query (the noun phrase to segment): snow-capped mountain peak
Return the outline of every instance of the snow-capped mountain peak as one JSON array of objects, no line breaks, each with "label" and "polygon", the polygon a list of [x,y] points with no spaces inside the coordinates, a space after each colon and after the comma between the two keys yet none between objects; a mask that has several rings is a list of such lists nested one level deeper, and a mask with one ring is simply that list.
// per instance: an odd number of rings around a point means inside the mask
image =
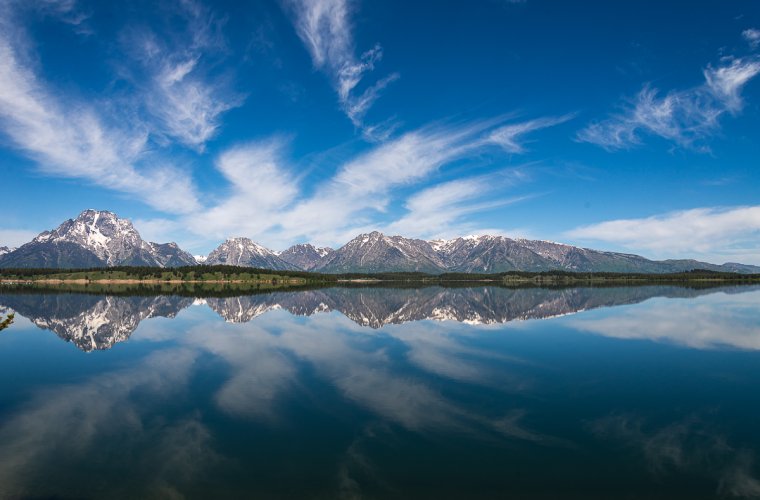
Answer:
[{"label": "snow-capped mountain peak", "polygon": [[86,248],[92,252],[100,259],[105,261],[107,265],[115,265],[130,253],[138,249],[149,253],[152,249],[149,244],[142,239],[129,220],[119,218],[112,212],[89,209],[84,211],[75,219],[69,219],[53,231],[47,231],[34,238],[33,242],[40,243],[58,243],[62,242],[73,243]]},{"label": "snow-capped mountain peak", "polygon": [[275,252],[245,237],[234,237],[228,239],[209,254],[205,262],[206,264],[213,265],[220,264],[253,267],[265,269],[282,270],[294,270],[299,268],[281,259]]},{"label": "snow-capped mountain peak", "polygon": [[375,272],[391,270],[400,271],[441,272],[444,268],[441,259],[428,242],[417,239],[410,239],[399,236],[387,236],[377,230],[369,233],[359,235],[325,258],[315,269],[330,272],[354,272],[358,271]]},{"label": "snow-capped mountain peak", "polygon": [[144,241],[129,220],[120,218],[112,212],[89,209],[79,214],[75,219],[69,219],[53,230],[43,232],[31,241],[18,249],[3,256],[3,264],[8,266],[31,267],[91,267],[125,265],[139,265],[164,267],[194,264],[192,256],[183,251],[174,243],[159,244]]},{"label": "snow-capped mountain peak", "polygon": [[334,252],[333,248],[323,247],[318,248],[311,244],[307,243],[303,243],[294,245],[283,251],[278,254],[281,259],[299,268],[306,270],[311,270],[320,264],[324,258]]}]

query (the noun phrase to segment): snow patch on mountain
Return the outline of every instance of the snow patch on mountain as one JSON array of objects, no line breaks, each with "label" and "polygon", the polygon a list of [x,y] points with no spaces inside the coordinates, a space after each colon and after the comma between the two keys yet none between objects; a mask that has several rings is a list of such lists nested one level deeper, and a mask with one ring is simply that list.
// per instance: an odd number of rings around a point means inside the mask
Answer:
[{"label": "snow patch on mountain", "polygon": [[155,243],[144,241],[129,220],[120,218],[112,212],[89,209],[82,212],[77,218],[67,220],[55,229],[41,233],[30,242],[13,251],[3,255],[2,264],[8,267],[89,267],[127,265],[169,267],[194,264],[194,259],[174,243]]},{"label": "snow patch on mountain", "polygon": [[235,237],[227,240],[209,254],[205,262],[207,265],[229,265],[249,267],[277,270],[298,270],[299,268],[283,260],[274,252],[245,237]]}]

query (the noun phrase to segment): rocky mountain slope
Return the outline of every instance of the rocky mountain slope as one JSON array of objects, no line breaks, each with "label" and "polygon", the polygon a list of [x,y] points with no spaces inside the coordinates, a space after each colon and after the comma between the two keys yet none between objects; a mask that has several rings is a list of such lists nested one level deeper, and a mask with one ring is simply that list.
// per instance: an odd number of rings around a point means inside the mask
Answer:
[{"label": "rocky mountain slope", "polygon": [[279,258],[303,270],[312,270],[335,251],[331,248],[325,247],[318,248],[310,244],[305,244],[296,244],[283,251],[278,254]]},{"label": "rocky mountain slope", "polygon": [[493,273],[511,271],[528,271],[535,272],[557,270],[583,272],[664,273],[703,269],[726,272],[760,273],[760,267],[731,263],[719,265],[691,260],[677,260],[653,261],[637,255],[593,250],[549,241],[518,239],[490,235],[461,237],[448,240],[427,241],[396,236],[386,236],[378,231],[358,236],[314,265],[313,270],[327,273],[417,271],[432,273],[454,272],[473,273]]},{"label": "rocky mountain slope", "polygon": [[376,231],[368,234],[362,234],[353,239],[345,245],[332,253],[314,267],[315,271],[330,273],[361,272],[383,272],[392,271],[440,273],[446,269],[445,263],[429,242],[417,239],[409,239],[399,236],[386,236]]},{"label": "rocky mountain slope", "polygon": [[86,210],[75,219],[69,219],[52,231],[45,231],[31,241],[15,250],[0,256],[0,267],[17,267],[21,268],[42,267],[59,267],[63,268],[98,267],[124,265],[165,267],[195,264],[195,259],[189,254],[180,249],[175,243],[160,244],[144,241],[129,220],[119,218],[116,214],[106,211]]},{"label": "rocky mountain slope", "polygon": [[219,264],[252,267],[275,270],[299,270],[300,268],[283,260],[276,254],[272,251],[254,242],[248,238],[240,237],[236,237],[227,240],[209,254],[204,264],[211,265]]}]

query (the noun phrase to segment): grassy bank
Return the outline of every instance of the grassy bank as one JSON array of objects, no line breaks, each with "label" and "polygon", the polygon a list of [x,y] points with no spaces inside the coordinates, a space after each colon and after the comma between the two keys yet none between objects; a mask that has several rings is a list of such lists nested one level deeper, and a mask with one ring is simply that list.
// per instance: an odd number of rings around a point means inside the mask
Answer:
[{"label": "grassy bank", "polygon": [[132,285],[171,286],[193,284],[235,284],[241,288],[319,285],[328,285],[342,283],[420,283],[424,284],[447,283],[480,283],[501,284],[509,286],[530,284],[539,285],[681,283],[760,283],[760,275],[726,273],[698,270],[680,273],[660,274],[605,273],[578,273],[562,271],[527,272],[515,271],[491,274],[463,273],[447,273],[436,275],[415,272],[326,274],[301,271],[280,271],[232,266],[191,266],[166,269],[151,267],[124,267],[77,269],[0,269],[0,281],[6,284],[15,283],[55,285],[64,284],[85,286],[104,285]]},{"label": "grassy bank", "polygon": [[295,272],[287,272],[231,266],[192,266],[166,269],[151,267],[139,267],[119,266],[121,267],[80,269],[0,269],[0,280],[6,283],[13,282],[54,284],[58,283],[77,284],[121,284],[125,285],[140,284],[213,283],[229,283],[263,285],[302,285],[314,282],[324,282],[325,280],[315,273]]},{"label": "grassy bank", "polygon": [[511,272],[503,274],[502,279],[505,284],[513,284],[532,283],[540,285],[547,284],[561,284],[565,285],[582,284],[681,284],[718,283],[760,283],[760,275],[753,274],[726,273],[701,270],[696,270],[687,272],[658,274],[650,273],[578,273],[553,271],[537,273]]}]

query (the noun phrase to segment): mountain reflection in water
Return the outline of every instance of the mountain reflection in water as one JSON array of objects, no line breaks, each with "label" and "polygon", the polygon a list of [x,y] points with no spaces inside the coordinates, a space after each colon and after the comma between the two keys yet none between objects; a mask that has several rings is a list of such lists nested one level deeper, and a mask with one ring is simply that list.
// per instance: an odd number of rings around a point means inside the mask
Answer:
[{"label": "mountain reflection in water", "polygon": [[192,298],[170,295],[142,296],[116,296],[76,293],[28,294],[0,293],[0,306],[10,309],[27,318],[40,328],[50,330],[84,351],[109,349],[119,342],[126,341],[144,319],[158,317],[173,318],[182,310],[193,305],[207,305],[227,322],[240,323],[248,322],[269,311],[283,309],[296,316],[310,316],[315,314],[337,311],[361,326],[378,329],[386,325],[425,320],[452,321],[476,325],[505,323],[516,320],[545,319],[597,308],[638,303],[654,297],[688,298],[720,292],[737,293],[758,290],[753,286],[698,288],[667,286],[548,288],[508,288],[493,286],[451,288],[434,286],[419,288],[361,288],[341,287],[296,291],[284,291],[227,297]]},{"label": "mountain reflection in water", "polygon": [[[514,289],[484,286],[467,288],[394,288],[338,287],[237,296],[124,295],[0,292],[0,311],[16,310],[17,321],[0,335],[0,498],[572,498],[701,499],[760,497],[760,405],[757,401],[760,361],[760,286],[697,288],[666,286]],[[90,354],[84,354],[39,327],[52,332]]]}]

